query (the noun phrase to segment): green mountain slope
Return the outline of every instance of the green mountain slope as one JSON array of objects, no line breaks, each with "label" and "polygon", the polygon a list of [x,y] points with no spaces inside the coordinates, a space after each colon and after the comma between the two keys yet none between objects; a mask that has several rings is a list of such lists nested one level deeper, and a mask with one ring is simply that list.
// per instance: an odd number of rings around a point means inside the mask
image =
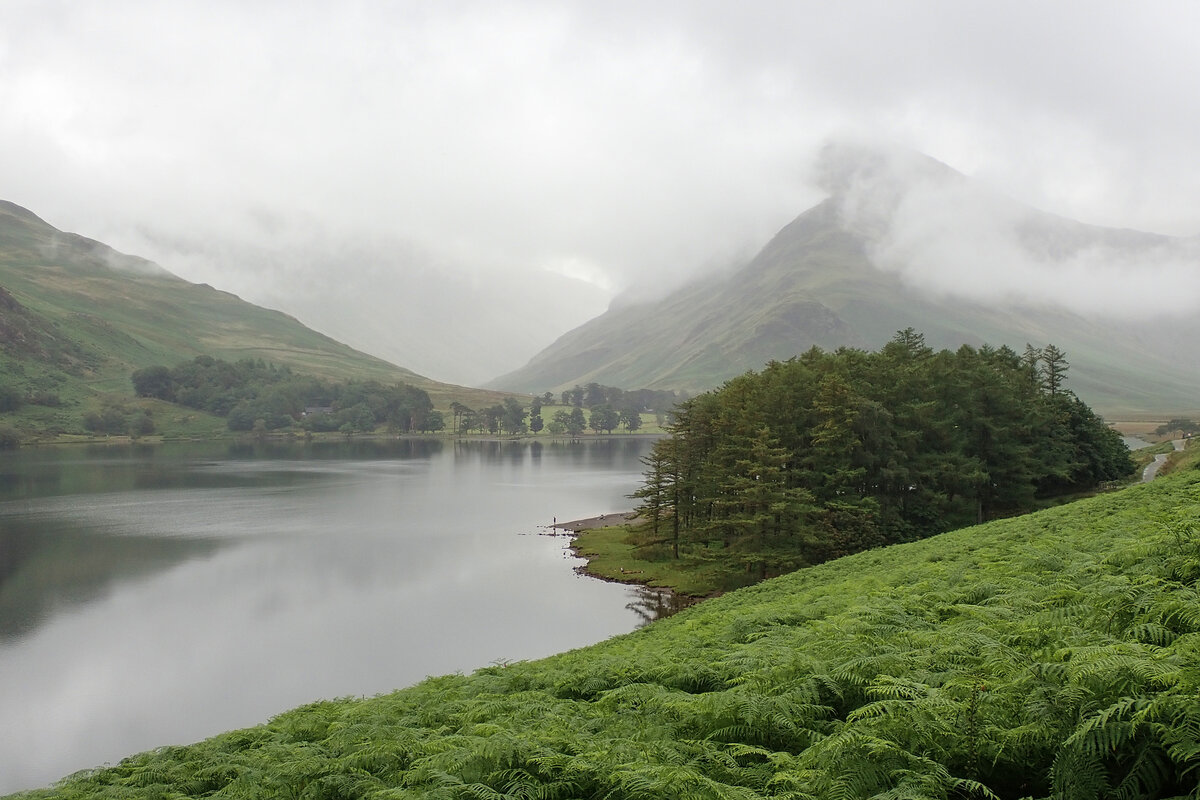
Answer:
[{"label": "green mountain slope", "polygon": [[[815,345],[828,350],[842,345],[876,350],[898,330],[910,327],[922,331],[933,348],[1006,344],[1017,350],[1052,343],[1069,354],[1071,387],[1087,402],[1105,415],[1200,409],[1200,362],[1191,333],[1200,336],[1200,326],[1176,324],[1173,342],[1152,328],[1095,316],[1085,317],[1052,305],[989,305],[919,292],[896,273],[876,268],[871,256],[873,231],[846,224],[840,209],[843,199],[835,195],[789,223],[746,265],[732,274],[707,278],[653,303],[620,305],[559,338],[522,368],[492,381],[489,385],[516,391],[556,390],[593,381],[608,385],[697,391],[707,389],[770,360],[785,360]],[[1030,210],[1019,232],[1029,249],[1045,252],[1078,251],[1097,244],[1121,248],[1133,261],[1143,252],[1162,245],[1166,237],[1087,226]]]},{"label": "green mountain slope", "polygon": [[185,747],[165,747],[27,795],[31,797],[371,797],[843,798],[1195,798],[1200,758],[1200,470],[1053,509],[844,558],[721,596],[633,634],[559,656],[439,678],[382,697],[316,702],[256,726]]},{"label": "green mountain slope", "polygon": [[72,414],[104,394],[130,395],[130,373],[135,369],[156,364],[173,365],[203,354],[230,360],[253,358],[290,366],[297,372],[335,380],[372,379],[387,383],[406,382],[426,390],[439,406],[453,398],[476,402],[496,395],[441,384],[351,348],[310,329],[286,314],[259,307],[206,285],[188,283],[146,260],[122,254],[96,241],[57,230],[23,208],[0,201],[0,384],[28,396],[51,396],[71,411],[53,410],[27,420],[30,425],[67,426]]}]

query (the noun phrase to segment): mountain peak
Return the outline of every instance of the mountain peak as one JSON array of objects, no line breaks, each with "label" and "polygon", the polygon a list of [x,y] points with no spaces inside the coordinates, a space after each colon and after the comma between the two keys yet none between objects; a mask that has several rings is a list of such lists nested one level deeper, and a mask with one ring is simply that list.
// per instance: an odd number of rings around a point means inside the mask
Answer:
[{"label": "mountain peak", "polygon": [[825,144],[818,153],[814,169],[814,178],[818,186],[830,194],[836,196],[845,195],[864,183],[893,186],[897,189],[919,183],[939,183],[965,180],[965,176],[937,159],[915,150],[846,140],[834,140]]},{"label": "mountain peak", "polygon": [[[932,347],[945,347],[1055,343],[1072,355],[1074,387],[1098,408],[1117,409],[1182,408],[1193,402],[1196,380],[1178,367],[1195,368],[1197,354],[1141,320],[1152,302],[1162,306],[1164,285],[1188,286],[1196,254],[1168,237],[1091,226],[1043,212],[1014,200],[932,158],[910,150],[836,142],[825,147],[815,167],[828,197],[781,229],[752,260],[732,275],[710,276],[649,305],[614,304],[608,313],[565,335],[519,370],[495,380],[493,386],[537,392],[589,381],[634,388],[703,390],[773,359],[787,359],[811,347],[880,347],[898,330],[911,327],[923,331]],[[1170,329],[1181,342],[1196,332],[1196,325],[1177,318]],[[1156,275],[1177,276],[1173,284],[1155,282]]]}]

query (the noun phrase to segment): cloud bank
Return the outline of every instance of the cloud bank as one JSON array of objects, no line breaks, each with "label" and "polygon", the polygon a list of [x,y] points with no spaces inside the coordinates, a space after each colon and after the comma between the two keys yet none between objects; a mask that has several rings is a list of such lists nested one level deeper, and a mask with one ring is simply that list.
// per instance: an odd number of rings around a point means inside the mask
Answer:
[{"label": "cloud bank", "polygon": [[[1200,133],[1199,63],[1191,35],[1200,19],[1193,3],[1119,4],[1097,14],[1093,3],[1011,4],[852,2],[714,2],[417,2],[283,3],[11,0],[0,33],[0,197],[30,208],[53,224],[153,259],[178,273],[309,318],[320,307],[325,331],[359,342],[390,342],[389,358],[412,367],[405,353],[426,351],[430,376],[476,382],[509,370],[622,291],[633,297],[659,293],[698,271],[746,257],[822,194],[807,178],[806,163],[830,135],[872,135],[928,154],[1024,203],[1087,222],[1180,235],[1200,234],[1200,163],[1191,156]],[[426,339],[453,340],[453,348],[433,353],[401,319],[365,330],[359,300],[408,286],[460,298]],[[453,351],[506,336],[485,313],[503,302],[511,315],[542,315],[535,335],[511,340],[492,374],[452,373]],[[897,253],[928,236],[905,228]],[[1067,280],[1044,291],[1080,293]]]},{"label": "cloud bank", "polygon": [[1200,311],[1200,238],[1176,237],[1087,225],[1031,208],[916,152],[859,143],[836,143],[823,148],[815,169],[818,182],[837,199],[844,224],[867,238],[869,255],[879,268],[900,274],[908,283],[925,292],[994,304],[1018,304],[1062,307],[1078,314],[1135,319],[1157,314],[1190,314]]}]

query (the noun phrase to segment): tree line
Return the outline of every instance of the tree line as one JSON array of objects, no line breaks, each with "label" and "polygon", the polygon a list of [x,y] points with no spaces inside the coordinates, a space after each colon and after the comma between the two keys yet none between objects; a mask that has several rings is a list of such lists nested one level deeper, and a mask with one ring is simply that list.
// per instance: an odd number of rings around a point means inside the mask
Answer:
[{"label": "tree line", "polygon": [[561,406],[548,416],[542,413],[554,404],[555,394],[549,391],[533,396],[528,409],[517,398],[509,397],[501,403],[480,409],[473,409],[461,403],[451,403],[452,429],[455,434],[483,433],[495,435],[522,435],[546,430],[553,435],[579,436],[589,429],[597,433],[611,433],[619,427],[633,433],[642,427],[642,412],[656,413],[660,426],[667,420],[677,400],[675,392],[649,389],[627,390],[590,382],[586,387],[578,385],[561,393]]},{"label": "tree line", "polygon": [[231,431],[272,431],[296,427],[310,431],[370,432],[382,425],[399,432],[440,430],[445,426],[441,413],[435,410],[426,391],[401,382],[390,386],[374,381],[329,382],[315,377],[293,373],[290,368],[250,358],[231,363],[208,356],[200,356],[171,368],[159,365],[136,370],[131,377],[135,392],[141,397],[152,397],[225,417]]},{"label": "tree line", "polygon": [[581,405],[556,409],[547,421],[543,414],[553,397],[553,393],[547,392],[541,396],[534,396],[528,409],[516,398],[509,397],[499,404],[476,410],[458,402],[451,403],[452,429],[455,434],[484,433],[495,435],[522,435],[546,430],[555,435],[580,436],[589,428],[597,433],[610,433],[620,426],[630,433],[638,430],[642,427],[641,410],[634,406],[627,406],[619,410],[606,403],[593,406],[586,415]]},{"label": "tree line", "polygon": [[721,388],[679,404],[668,437],[657,442],[645,460],[645,482],[632,496],[639,500],[645,543],[678,558],[682,552],[725,561],[763,577],[877,546],[920,538],[989,519],[1026,512],[1050,498],[1081,492],[1129,474],[1135,468],[1122,439],[1063,384],[1069,367],[1065,355],[1052,344],[1018,353],[1007,347],[970,347],[934,352],[912,328],[900,332],[878,353],[843,348],[831,353],[814,348],[798,357],[731,380]]}]

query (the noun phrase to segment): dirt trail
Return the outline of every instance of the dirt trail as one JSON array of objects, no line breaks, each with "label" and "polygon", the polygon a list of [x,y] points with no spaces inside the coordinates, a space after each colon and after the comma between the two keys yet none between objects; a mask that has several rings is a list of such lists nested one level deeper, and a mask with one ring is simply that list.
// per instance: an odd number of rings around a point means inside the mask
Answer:
[{"label": "dirt trail", "polygon": [[[1147,465],[1142,474],[1142,483],[1153,481],[1160,469],[1168,462],[1169,454],[1156,454],[1153,462]],[[1175,451],[1183,451],[1188,440],[1184,439],[1177,439],[1172,442]]]}]

